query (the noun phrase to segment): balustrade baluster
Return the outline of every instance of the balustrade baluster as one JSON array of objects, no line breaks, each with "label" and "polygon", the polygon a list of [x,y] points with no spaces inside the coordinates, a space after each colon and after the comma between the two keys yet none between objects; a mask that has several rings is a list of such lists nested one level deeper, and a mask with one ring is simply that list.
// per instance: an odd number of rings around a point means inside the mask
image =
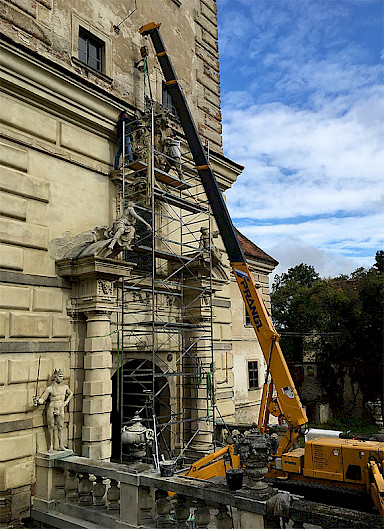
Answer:
[{"label": "balustrade baluster", "polygon": [[107,492],[107,497],[106,495],[108,502],[107,509],[110,510],[119,510],[120,508],[119,499],[120,501],[120,489],[118,486],[118,481],[114,480],[111,479],[110,484],[110,486]]},{"label": "balustrade baluster", "polygon": [[174,508],[175,512],[176,524],[177,529],[184,529],[188,527],[187,522],[189,518],[190,514],[190,504],[189,499],[182,495],[177,494],[177,501]]},{"label": "balustrade baluster", "polygon": [[68,470],[67,473],[66,477],[64,491],[65,489],[66,501],[69,502],[76,502],[78,499],[78,480],[77,476],[76,471],[72,470]]},{"label": "balustrade baluster", "polygon": [[146,527],[153,527],[154,522],[151,511],[152,511],[154,504],[154,497],[151,489],[146,487],[140,487],[139,492],[140,524]]},{"label": "balustrade baluster", "polygon": [[232,529],[233,527],[232,518],[228,511],[227,506],[222,504],[218,504],[220,505],[217,505],[218,510],[218,514],[215,516],[217,529]]},{"label": "balustrade baluster", "polygon": [[169,497],[167,492],[159,489],[156,493],[156,502],[155,502],[157,518],[157,529],[174,529],[175,526],[173,522],[170,520],[169,515],[172,509],[172,505]]},{"label": "balustrade baluster", "polygon": [[197,505],[199,505],[198,506],[195,512],[196,529],[207,529],[210,522],[210,512],[209,508],[204,501],[199,501]]},{"label": "balustrade baluster", "polygon": [[92,481],[90,481],[90,477],[88,473],[80,473],[79,476],[79,484],[78,488],[79,498],[79,504],[85,506],[92,505],[93,501],[92,500],[92,493],[91,495],[92,487]]},{"label": "balustrade baluster", "polygon": [[105,507],[104,495],[105,495],[106,490],[106,486],[103,481],[103,477],[99,476],[96,476],[96,481],[94,482],[92,487],[93,505],[100,508],[101,507]]}]

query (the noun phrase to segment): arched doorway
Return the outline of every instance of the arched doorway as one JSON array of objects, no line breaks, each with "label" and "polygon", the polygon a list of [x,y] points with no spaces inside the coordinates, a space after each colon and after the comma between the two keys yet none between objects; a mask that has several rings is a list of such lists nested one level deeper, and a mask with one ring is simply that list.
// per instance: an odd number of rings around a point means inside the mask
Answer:
[{"label": "arched doorway", "polygon": [[[112,434],[112,454],[111,458],[114,462],[127,460],[126,447],[121,446],[121,428],[125,425],[129,426],[134,415],[138,411],[144,425],[153,429],[153,413],[156,417],[159,452],[164,454],[166,458],[170,458],[170,428],[166,426],[170,423],[171,416],[170,401],[170,389],[166,377],[162,376],[162,372],[157,365],[153,371],[153,364],[150,360],[142,359],[130,359],[125,362],[123,367],[116,371],[112,378],[112,410],[111,414]],[[149,452],[147,457],[152,458]],[[153,411],[153,401],[155,405]]]}]

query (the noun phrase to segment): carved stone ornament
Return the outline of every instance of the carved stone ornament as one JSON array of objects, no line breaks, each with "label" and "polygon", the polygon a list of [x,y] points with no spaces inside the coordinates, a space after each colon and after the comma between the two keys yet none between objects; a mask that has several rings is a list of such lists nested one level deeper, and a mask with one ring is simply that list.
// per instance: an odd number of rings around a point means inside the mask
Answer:
[{"label": "carved stone ornament", "polygon": [[98,289],[98,294],[102,296],[106,296],[110,297],[114,295],[114,285],[112,281],[102,280],[104,279],[98,279],[97,285]]},{"label": "carved stone ornament", "polygon": [[113,222],[112,226],[98,226],[91,230],[72,237],[69,232],[65,232],[62,237],[53,239],[50,243],[51,255],[55,260],[70,259],[77,259],[91,256],[108,257],[115,258],[122,250],[129,250],[135,239],[136,232],[135,227],[137,221],[142,222],[150,230],[151,226],[141,217],[137,214],[134,208],[134,202],[129,201],[122,215]]}]

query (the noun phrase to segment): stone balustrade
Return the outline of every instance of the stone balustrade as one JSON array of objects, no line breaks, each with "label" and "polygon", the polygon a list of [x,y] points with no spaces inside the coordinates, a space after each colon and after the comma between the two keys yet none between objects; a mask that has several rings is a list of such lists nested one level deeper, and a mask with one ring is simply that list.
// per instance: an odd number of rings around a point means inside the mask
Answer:
[{"label": "stone balustrade", "polygon": [[[164,477],[142,464],[126,465],[74,456],[69,453],[38,454],[36,460],[36,484],[34,504],[32,511],[33,518],[53,528],[124,529],[275,529],[280,526],[280,519],[274,516],[265,497],[247,487],[235,492],[229,490],[225,483],[215,483],[188,478],[179,475]],[[291,498],[289,513],[285,512],[286,520],[293,519],[295,528],[305,528],[307,523],[315,524],[320,529],[326,518],[327,524],[322,527],[345,527],[346,519],[343,515],[342,510]],[[352,511],[348,513],[348,527],[363,529],[379,527],[377,518],[364,513],[364,517]]]}]

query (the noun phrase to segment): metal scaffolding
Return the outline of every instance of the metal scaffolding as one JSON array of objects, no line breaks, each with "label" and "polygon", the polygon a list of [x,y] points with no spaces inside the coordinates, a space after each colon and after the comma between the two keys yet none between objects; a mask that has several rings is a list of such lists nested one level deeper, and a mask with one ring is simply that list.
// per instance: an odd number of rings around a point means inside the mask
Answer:
[{"label": "metal scaffolding", "polygon": [[[155,431],[155,456],[168,459],[180,456],[181,463],[190,451],[204,452],[212,441],[211,431],[215,420],[213,382],[213,349],[211,215],[207,200],[185,144],[181,145],[183,154],[179,166],[167,153],[158,135],[164,116],[151,104],[145,114],[130,124],[134,162],[128,162],[124,151],[118,207],[121,211],[132,204],[135,212],[151,226],[151,231],[138,221],[134,245],[124,254],[124,260],[136,263],[131,276],[120,283],[118,290],[118,309],[115,333],[118,369],[115,384],[118,411],[119,429],[129,424],[137,411],[144,423]],[[113,457],[117,460],[116,436],[118,431],[115,426]],[[121,442],[119,460],[124,461],[127,455]]]}]

